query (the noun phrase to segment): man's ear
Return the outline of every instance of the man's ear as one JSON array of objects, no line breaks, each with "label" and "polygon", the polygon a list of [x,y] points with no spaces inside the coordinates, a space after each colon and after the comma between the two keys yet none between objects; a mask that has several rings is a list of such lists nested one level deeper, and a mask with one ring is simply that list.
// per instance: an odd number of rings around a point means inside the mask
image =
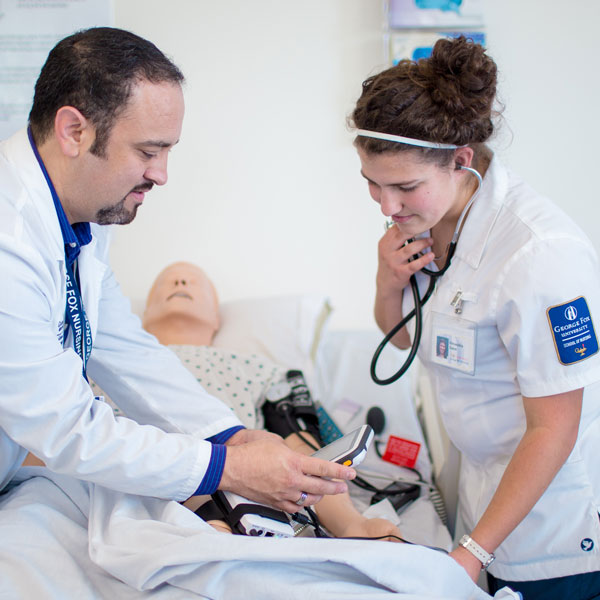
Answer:
[{"label": "man's ear", "polygon": [[59,145],[64,155],[73,158],[75,158],[90,147],[95,138],[95,132],[91,124],[83,115],[80,111],[71,106],[63,106],[57,112],[55,117],[54,128],[55,135]]}]

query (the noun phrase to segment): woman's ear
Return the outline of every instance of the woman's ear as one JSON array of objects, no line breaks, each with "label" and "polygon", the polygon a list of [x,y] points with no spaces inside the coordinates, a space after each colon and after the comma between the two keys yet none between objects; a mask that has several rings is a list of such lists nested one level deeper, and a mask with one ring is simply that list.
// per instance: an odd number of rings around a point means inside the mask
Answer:
[{"label": "woman's ear", "polygon": [[82,114],[79,110],[71,106],[63,106],[56,113],[54,124],[54,130],[57,141],[64,155],[73,158],[75,158],[92,145],[94,138],[94,133],[93,128],[89,122]]},{"label": "woman's ear", "polygon": [[468,146],[456,149],[455,154],[455,171],[463,167],[471,167],[472,162],[474,154],[474,152],[472,148]]}]

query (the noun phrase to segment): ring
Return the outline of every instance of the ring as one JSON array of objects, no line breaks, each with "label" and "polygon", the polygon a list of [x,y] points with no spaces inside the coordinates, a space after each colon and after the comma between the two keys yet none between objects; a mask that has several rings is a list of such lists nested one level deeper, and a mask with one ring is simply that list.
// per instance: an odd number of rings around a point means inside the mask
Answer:
[{"label": "ring", "polygon": [[309,495],[305,492],[301,492],[301,496],[300,497],[296,502],[295,504],[299,506],[302,506],[306,500],[308,496]]}]

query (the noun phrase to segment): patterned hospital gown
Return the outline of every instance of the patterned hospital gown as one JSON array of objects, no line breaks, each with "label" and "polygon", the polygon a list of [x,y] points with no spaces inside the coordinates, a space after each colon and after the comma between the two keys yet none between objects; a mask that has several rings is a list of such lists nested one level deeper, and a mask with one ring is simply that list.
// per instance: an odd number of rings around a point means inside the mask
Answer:
[{"label": "patterned hospital gown", "polygon": [[[286,369],[257,354],[246,355],[210,346],[178,345],[168,346],[179,358],[184,366],[191,372],[206,391],[220,399],[231,408],[247,428],[261,428],[263,424],[262,412],[258,410],[266,392],[272,384],[285,379]],[[114,406],[116,415],[122,414],[118,408],[100,389],[93,381],[92,387],[96,396],[104,395],[106,400]]]}]

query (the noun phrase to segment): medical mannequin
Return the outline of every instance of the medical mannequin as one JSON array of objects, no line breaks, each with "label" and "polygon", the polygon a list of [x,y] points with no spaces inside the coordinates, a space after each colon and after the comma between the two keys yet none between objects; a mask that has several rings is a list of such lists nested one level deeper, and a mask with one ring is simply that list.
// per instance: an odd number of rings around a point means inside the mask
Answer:
[{"label": "medical mannequin", "polygon": [[[212,282],[201,268],[191,263],[177,262],[166,267],[156,278],[148,295],[142,325],[162,343],[170,346],[190,370],[208,390],[229,405],[248,426],[255,428],[260,421],[256,403],[261,401],[270,384],[282,380],[287,370],[271,363],[263,357],[251,356],[242,356],[211,347],[214,337],[220,326],[218,295]],[[355,508],[348,494],[325,497],[314,506],[321,523],[336,537],[379,537],[389,535],[400,536],[400,531],[390,522],[384,519],[363,517]],[[284,440],[291,449],[307,454],[315,452],[294,433]],[[205,499],[199,498],[186,503],[189,508],[196,509]],[[220,521],[208,521],[217,529],[228,531],[228,527]],[[234,387],[237,379],[243,379],[243,386]],[[186,356],[194,357],[187,363]]]},{"label": "medical mannequin", "polygon": [[[466,539],[451,553],[475,581],[491,552],[497,555],[488,572],[492,591],[506,583],[530,600],[599,598],[600,532],[600,471],[596,462],[600,451],[600,356],[592,318],[600,319],[600,280],[596,253],[582,232],[557,207],[535,193],[500,163],[485,143],[493,133],[492,112],[496,88],[496,65],[480,46],[463,38],[437,41],[430,59],[406,61],[366,80],[351,118],[357,130],[355,144],[370,194],[393,224],[379,241],[375,317],[383,332],[389,332],[414,307],[408,278],[415,273],[422,297],[430,281],[421,268],[443,269],[449,245],[462,213],[464,217],[451,267],[437,281],[435,292],[423,309],[423,334],[418,355],[430,375],[446,429],[462,456],[459,490],[459,516],[474,544]],[[404,326],[392,340],[400,348],[409,347],[414,329]],[[465,168],[476,169],[483,179],[480,190],[477,177]]]}]

